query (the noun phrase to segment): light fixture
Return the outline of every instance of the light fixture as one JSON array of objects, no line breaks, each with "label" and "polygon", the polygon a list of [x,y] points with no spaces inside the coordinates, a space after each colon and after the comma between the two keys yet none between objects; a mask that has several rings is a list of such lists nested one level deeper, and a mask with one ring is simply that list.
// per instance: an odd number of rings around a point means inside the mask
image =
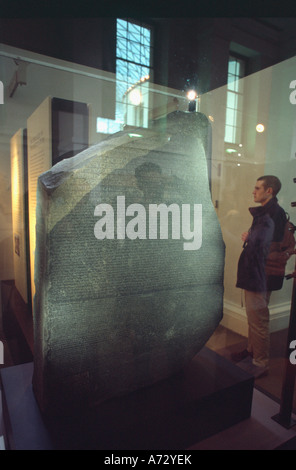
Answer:
[{"label": "light fixture", "polygon": [[142,136],[144,135],[134,133],[130,133],[127,135],[131,138],[135,138],[133,137],[138,138],[144,137]]},{"label": "light fixture", "polygon": [[189,101],[188,110],[188,111],[193,112],[197,111],[196,110],[196,102],[197,94],[195,90],[192,89],[187,92],[187,97]]},{"label": "light fixture", "polygon": [[129,95],[129,99],[132,105],[138,106],[142,101],[142,96],[141,91],[135,88],[135,89],[132,90]]},{"label": "light fixture", "polygon": [[189,90],[187,93],[187,97],[189,100],[190,101],[194,101],[196,99],[197,95],[196,91],[192,89],[193,90]]},{"label": "light fixture", "polygon": [[141,77],[138,81],[131,85],[125,92],[123,96],[123,100],[126,96],[126,95],[130,95],[130,94],[138,85],[142,85],[143,84],[148,80],[150,79],[150,76],[148,75],[144,75],[146,76]]},{"label": "light fixture", "polygon": [[257,123],[256,130],[258,133],[263,133],[265,129],[264,125],[260,123],[258,125]]}]

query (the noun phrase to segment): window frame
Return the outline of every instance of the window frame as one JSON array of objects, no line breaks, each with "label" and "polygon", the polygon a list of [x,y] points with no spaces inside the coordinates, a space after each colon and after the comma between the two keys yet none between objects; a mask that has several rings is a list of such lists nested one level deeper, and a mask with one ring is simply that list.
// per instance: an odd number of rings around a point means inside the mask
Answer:
[{"label": "window frame", "polygon": [[[226,97],[226,102],[225,106],[226,110],[225,115],[225,124],[224,141],[226,144],[237,145],[242,144],[243,140],[243,117],[244,95],[244,91],[237,88],[242,85],[242,82],[238,82],[247,75],[248,62],[247,58],[231,51],[229,53],[227,74]],[[238,63],[244,67],[242,73],[232,74],[234,78],[231,82],[229,79],[230,74],[229,70],[229,66],[232,58]],[[228,111],[230,109],[234,111],[234,118],[229,125],[228,123],[229,114]],[[231,95],[234,99],[234,107],[228,106],[228,100]],[[227,139],[227,127],[232,129],[232,139]],[[231,86],[232,83],[237,84],[233,86],[238,89],[232,89]],[[240,117],[240,123],[238,118]]]},{"label": "window frame", "polygon": [[[152,25],[142,21],[136,20],[132,18],[116,18],[116,52],[115,56],[117,84],[116,89],[116,119],[121,120],[120,111],[120,107],[125,94],[128,93],[131,88],[137,85],[140,80],[148,75],[150,80],[153,80],[153,56],[154,48],[153,44],[154,36],[154,29]],[[140,60],[141,58],[141,47],[149,48],[149,59],[148,63],[141,61],[133,60],[128,56],[129,52],[129,44],[134,42],[139,48]],[[140,28],[149,30],[150,35],[148,47],[142,40],[143,33],[140,29],[140,36],[139,41],[134,41],[128,38],[129,32],[129,25],[134,25]],[[127,23],[126,36],[121,37],[127,42],[126,56],[118,54],[118,45],[119,39],[118,24],[119,20]],[[133,82],[130,78],[129,70],[133,67],[136,71],[137,66],[140,70],[144,70],[143,74],[140,72],[137,80]],[[126,68],[127,72],[124,76],[119,72],[118,65],[120,61],[126,64]],[[120,91],[122,81],[125,85],[125,89]]]}]

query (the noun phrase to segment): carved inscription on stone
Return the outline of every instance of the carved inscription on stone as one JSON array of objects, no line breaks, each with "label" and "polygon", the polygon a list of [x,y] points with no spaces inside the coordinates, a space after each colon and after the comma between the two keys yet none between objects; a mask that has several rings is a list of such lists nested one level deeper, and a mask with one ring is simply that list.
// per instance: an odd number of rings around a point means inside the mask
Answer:
[{"label": "carved inscription on stone", "polygon": [[[35,279],[36,293],[34,306],[35,348],[33,386],[40,407],[44,411],[81,402],[92,404],[148,386],[177,372],[202,348],[221,320],[223,295],[224,245],[219,224],[211,201],[207,164],[208,121],[202,114],[177,112],[158,122],[150,129],[141,129],[141,137],[133,137],[127,132],[118,133],[75,157],[61,162],[39,177],[37,214]],[[161,205],[165,211],[153,219],[150,213]]]}]

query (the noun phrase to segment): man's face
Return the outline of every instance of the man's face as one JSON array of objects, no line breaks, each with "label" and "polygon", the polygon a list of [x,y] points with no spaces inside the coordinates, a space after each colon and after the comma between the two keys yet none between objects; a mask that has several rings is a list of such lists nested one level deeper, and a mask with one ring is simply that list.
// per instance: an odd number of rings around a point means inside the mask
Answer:
[{"label": "man's face", "polygon": [[272,195],[272,190],[271,188],[267,188],[265,189],[263,180],[258,180],[255,185],[253,193],[252,193],[254,197],[254,202],[259,203],[263,205],[265,204],[271,199]]}]

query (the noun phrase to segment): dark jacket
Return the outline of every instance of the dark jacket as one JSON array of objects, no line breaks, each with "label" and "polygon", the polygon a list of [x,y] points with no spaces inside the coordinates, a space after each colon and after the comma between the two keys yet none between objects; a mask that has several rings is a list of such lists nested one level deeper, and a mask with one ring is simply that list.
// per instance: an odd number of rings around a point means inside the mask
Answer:
[{"label": "dark jacket", "polygon": [[271,215],[275,223],[275,230],[273,239],[269,249],[269,253],[266,261],[265,270],[267,278],[267,290],[270,291],[279,290],[282,288],[285,274],[286,265],[289,258],[294,252],[295,246],[294,231],[290,231],[293,224],[289,224],[289,219],[284,210],[277,204],[273,204]]},{"label": "dark jacket", "polygon": [[278,205],[277,198],[273,197],[265,206],[252,207],[248,209],[253,217],[253,222],[249,232],[248,240],[244,243],[243,250],[239,259],[238,265],[237,280],[236,287],[242,288],[246,290],[260,292],[268,290],[267,279],[265,271],[265,265],[267,256],[269,252],[269,248],[272,241],[279,241],[283,238],[286,219],[285,211]]}]

